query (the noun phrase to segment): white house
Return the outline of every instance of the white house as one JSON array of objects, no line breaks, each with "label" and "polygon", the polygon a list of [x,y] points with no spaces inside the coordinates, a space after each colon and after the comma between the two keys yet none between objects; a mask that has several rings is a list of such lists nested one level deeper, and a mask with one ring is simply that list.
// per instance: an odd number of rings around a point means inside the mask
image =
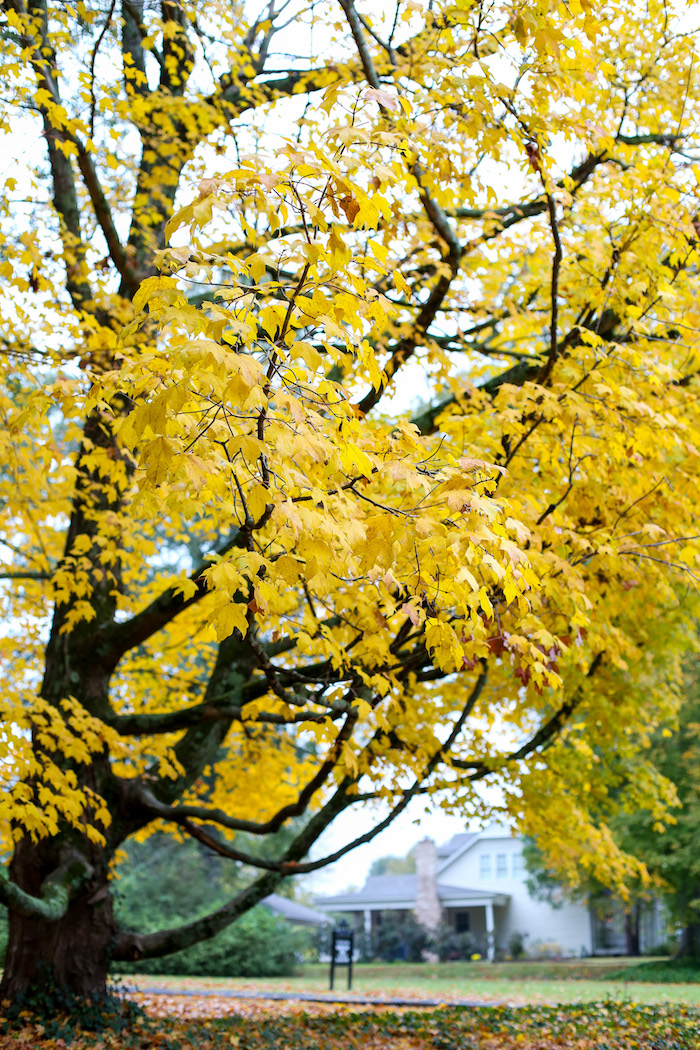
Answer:
[{"label": "white house", "polygon": [[[361,891],[317,899],[315,905],[321,911],[351,916],[368,936],[387,912],[414,913],[419,922],[431,929],[444,922],[459,932],[469,932],[490,960],[497,951],[506,951],[513,933],[522,935],[526,951],[535,952],[540,948],[564,956],[624,953],[626,942],[621,914],[602,919],[585,904],[563,901],[559,907],[531,898],[523,858],[523,840],[502,826],[492,825],[479,832],[458,834],[438,848],[430,837],[416,844],[416,875],[370,876]],[[642,950],[658,945],[663,939],[663,922],[658,905],[645,908],[640,929]]]}]

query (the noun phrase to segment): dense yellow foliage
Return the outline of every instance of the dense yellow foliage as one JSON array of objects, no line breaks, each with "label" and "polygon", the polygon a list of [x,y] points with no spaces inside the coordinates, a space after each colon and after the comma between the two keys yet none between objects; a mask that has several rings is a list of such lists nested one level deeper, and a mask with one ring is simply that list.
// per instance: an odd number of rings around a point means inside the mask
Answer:
[{"label": "dense yellow foliage", "polygon": [[[294,12],[293,47],[319,47],[288,86],[262,77],[274,7],[252,28],[246,12],[213,2],[146,10],[133,52],[125,42],[130,22],[88,5],[45,7],[6,5],[3,78],[10,136],[17,100],[30,100],[48,136],[53,183],[7,180],[3,216],[5,288],[0,491],[4,565],[3,809],[11,837],[55,835],[66,822],[109,837],[110,816],[86,770],[99,754],[118,783],[138,777],[153,814],[202,831],[200,801],[219,811],[226,847],[248,820],[267,821],[300,796],[322,826],[360,797],[368,807],[368,828],[419,793],[467,818],[487,811],[478,784],[499,785],[498,804],[523,829],[543,836],[571,874],[580,862],[602,879],[621,879],[627,867],[598,817],[619,805],[662,811],[670,792],[652,773],[643,753],[653,726],[673,719],[677,663],[697,604],[698,367],[698,79],[693,37],[662,2],[403,3],[379,13],[344,0]],[[94,45],[103,26],[102,57],[80,65],[72,48],[82,32]],[[76,218],[61,196],[72,179]],[[46,676],[41,686],[49,623],[53,622]],[[121,60],[121,81],[105,68]]]}]

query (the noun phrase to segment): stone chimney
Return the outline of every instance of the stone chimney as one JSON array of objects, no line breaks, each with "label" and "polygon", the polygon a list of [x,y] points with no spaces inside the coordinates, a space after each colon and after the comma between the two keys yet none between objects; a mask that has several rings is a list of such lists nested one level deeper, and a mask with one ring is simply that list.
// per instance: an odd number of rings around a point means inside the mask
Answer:
[{"label": "stone chimney", "polygon": [[417,881],[416,900],[414,910],[416,920],[428,929],[435,929],[441,922],[441,909],[437,893],[437,857],[435,843],[431,838],[425,837],[416,844],[415,855]]}]

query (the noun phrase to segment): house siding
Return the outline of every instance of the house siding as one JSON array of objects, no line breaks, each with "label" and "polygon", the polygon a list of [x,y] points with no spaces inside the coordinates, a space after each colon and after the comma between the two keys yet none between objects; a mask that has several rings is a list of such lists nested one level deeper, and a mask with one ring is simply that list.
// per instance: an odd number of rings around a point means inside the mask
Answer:
[{"label": "house siding", "polygon": [[[477,841],[461,855],[443,862],[439,870],[440,881],[509,895],[510,899],[504,907],[494,907],[496,949],[507,951],[510,938],[515,931],[522,934],[526,950],[530,951],[541,945],[549,945],[551,951],[565,955],[591,954],[593,949],[590,913],[585,905],[566,902],[559,908],[553,908],[549,903],[535,901],[529,895],[526,884],[527,877],[522,860],[522,841],[512,838],[506,830],[487,829]],[[481,859],[490,858],[490,865]]]}]

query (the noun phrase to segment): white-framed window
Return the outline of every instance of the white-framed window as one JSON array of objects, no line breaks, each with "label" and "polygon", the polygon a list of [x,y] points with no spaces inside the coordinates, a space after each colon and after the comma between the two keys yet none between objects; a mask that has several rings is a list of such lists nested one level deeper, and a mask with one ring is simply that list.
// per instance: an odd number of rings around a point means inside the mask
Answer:
[{"label": "white-framed window", "polygon": [[518,852],[512,853],[512,873],[514,877],[519,877],[524,873],[525,869],[524,859],[522,853]]},{"label": "white-framed window", "polygon": [[496,854],[496,876],[500,878],[507,877],[508,873],[508,855],[505,853]]},{"label": "white-framed window", "polygon": [[480,854],[479,863],[480,876],[482,879],[491,877],[492,871],[492,858],[490,854]]}]

